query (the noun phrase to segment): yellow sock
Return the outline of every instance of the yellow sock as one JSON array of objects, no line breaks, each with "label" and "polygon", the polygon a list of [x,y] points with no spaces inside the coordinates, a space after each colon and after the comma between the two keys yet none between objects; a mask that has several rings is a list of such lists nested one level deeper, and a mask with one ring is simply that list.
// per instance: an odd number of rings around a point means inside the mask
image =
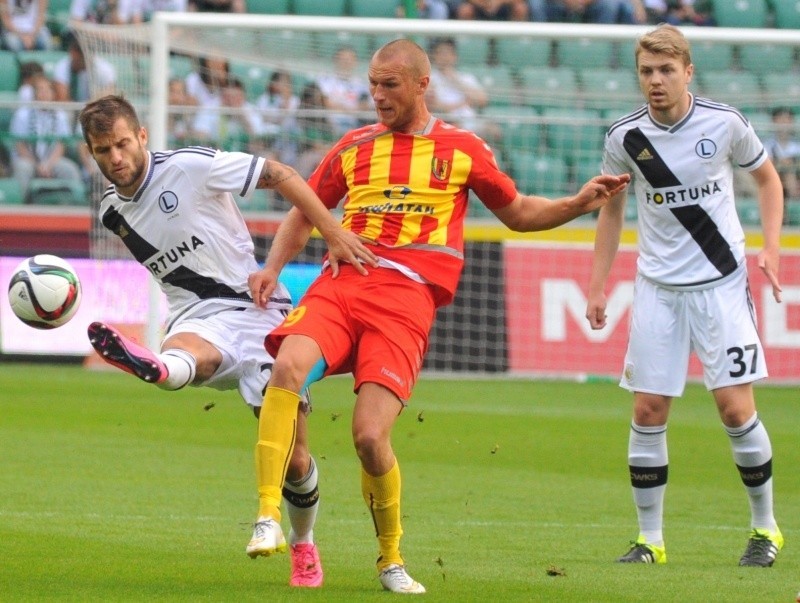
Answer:
[{"label": "yellow sock", "polygon": [[379,546],[378,571],[392,564],[405,564],[398,549],[402,533],[400,508],[401,486],[401,477],[397,460],[388,473],[378,477],[371,476],[362,469],[362,494],[372,516],[376,531]]},{"label": "yellow sock", "polygon": [[300,396],[294,392],[274,387],[268,387],[265,396],[258,423],[258,440],[255,451],[256,468],[259,499],[259,517],[269,516],[279,522],[281,518],[280,507],[283,486],[289,461],[292,455],[296,437],[297,415]]}]

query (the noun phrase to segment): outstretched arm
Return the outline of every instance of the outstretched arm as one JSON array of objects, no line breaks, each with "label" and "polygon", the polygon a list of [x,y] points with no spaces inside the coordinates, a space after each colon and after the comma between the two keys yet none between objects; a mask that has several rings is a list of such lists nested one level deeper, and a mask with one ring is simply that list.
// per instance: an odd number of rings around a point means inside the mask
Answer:
[{"label": "outstretched arm", "polygon": [[338,221],[325,206],[313,190],[299,175],[293,168],[278,161],[266,160],[257,184],[257,188],[269,188],[277,191],[303,213],[322,235],[328,245],[330,262],[334,278],[338,275],[339,262],[344,261],[350,263],[362,274],[368,273],[361,262],[377,267],[377,258],[360,237],[344,229]]},{"label": "outstretched arm", "polygon": [[627,173],[619,176],[606,175],[596,176],[584,185],[576,195],[552,200],[545,197],[518,194],[512,203],[500,209],[494,210],[495,215],[512,230],[522,232],[548,230],[564,224],[582,215],[600,208],[614,196],[625,189],[631,178]]}]

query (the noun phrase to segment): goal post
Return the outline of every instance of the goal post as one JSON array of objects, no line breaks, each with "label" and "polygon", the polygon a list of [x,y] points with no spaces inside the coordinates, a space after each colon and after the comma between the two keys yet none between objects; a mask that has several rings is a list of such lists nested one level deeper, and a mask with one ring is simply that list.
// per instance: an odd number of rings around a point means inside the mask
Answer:
[{"label": "goal post", "polygon": [[[358,54],[358,73],[365,78],[368,59],[381,44],[398,37],[411,37],[427,49],[435,38],[448,37],[456,41],[459,70],[472,74],[488,93],[488,102],[474,117],[481,134],[491,145],[503,169],[512,175],[522,192],[557,197],[575,191],[586,179],[599,172],[603,133],[610,123],[643,103],[633,68],[633,42],[652,26],[562,24],[313,17],[276,15],[191,13],[156,13],[150,23],[138,26],[102,26],[76,23],[75,29],[89,61],[106,61],[116,68],[117,88],[136,104],[149,131],[151,150],[164,150],[176,144],[169,122],[191,110],[168,104],[169,78],[184,78],[201,57],[223,57],[246,88],[248,100],[255,104],[274,71],[291,73],[296,94],[333,69],[332,55],[337,48],[348,45]],[[622,252],[609,285],[612,304],[608,329],[592,333],[583,319],[595,221],[589,216],[553,231],[520,235],[508,231],[475,199],[471,199],[466,228],[466,265],[455,304],[439,310],[425,366],[426,371],[580,378],[616,378],[622,365],[634,267],[636,206],[629,198]],[[778,106],[790,106],[800,115],[800,86],[793,75],[800,71],[800,30],[684,27],[697,69],[692,92],[734,105],[750,119],[764,140],[774,134],[769,111]],[[773,380],[800,382],[800,234],[800,212],[790,203],[790,223],[785,230],[782,275],[785,303],[775,305],[751,255],[751,281]],[[263,196],[241,205],[262,258],[286,207],[279,199]],[[746,177],[737,180],[737,200],[752,254],[759,250],[758,206]],[[313,129],[300,128],[289,141],[298,149],[325,146]],[[296,116],[308,123],[331,116],[318,106],[300,106]],[[325,249],[321,240],[313,239],[298,260],[317,263]],[[241,139],[226,138],[206,143],[224,149],[243,149]],[[95,247],[98,257],[116,257],[117,247],[101,240]],[[149,340],[157,340],[159,322],[155,311],[149,325]],[[281,134],[273,133],[255,141],[269,148]],[[358,119],[375,121],[374,111],[353,111]],[[437,112],[444,120],[457,121],[459,116]],[[697,364],[692,365],[692,377],[699,378]],[[155,308],[158,292],[153,290],[151,300]]]}]

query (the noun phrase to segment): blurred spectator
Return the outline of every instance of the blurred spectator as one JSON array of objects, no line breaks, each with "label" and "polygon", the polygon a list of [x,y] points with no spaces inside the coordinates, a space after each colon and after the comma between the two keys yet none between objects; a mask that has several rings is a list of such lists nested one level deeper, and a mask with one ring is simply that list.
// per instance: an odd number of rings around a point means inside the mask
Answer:
[{"label": "blurred spectator", "polygon": [[645,13],[636,11],[632,0],[529,0],[531,20],[554,22],[619,24],[630,24],[641,23]]},{"label": "blurred spectator", "polygon": [[330,119],[336,134],[341,135],[359,125],[360,121],[355,112],[369,110],[373,107],[366,78],[358,73],[358,59],[355,49],[349,46],[342,46],[333,55],[333,71],[317,78],[316,82],[324,97],[324,107],[332,111]]},{"label": "blurred spectator", "polygon": [[779,173],[784,190],[784,198],[800,199],[800,182],[798,178],[800,174],[800,141],[796,136],[794,111],[788,107],[779,107],[772,111],[773,136],[765,141],[765,148]]},{"label": "blurred spectator", "polygon": [[142,0],[71,0],[69,19],[72,21],[111,25],[133,24],[142,22]]},{"label": "blurred spectator", "polygon": [[431,112],[442,115],[445,120],[466,129],[472,130],[481,135],[486,135],[481,130],[481,120],[477,118],[479,110],[488,105],[488,93],[473,74],[458,69],[458,56],[456,42],[451,38],[437,38],[432,41],[429,53],[431,64],[431,77],[426,99]]},{"label": "blurred spectator", "polygon": [[0,0],[0,23],[2,27],[2,39],[3,45],[6,49],[16,52],[27,50],[50,50],[53,46],[52,37],[46,23],[48,4],[48,0]]},{"label": "blurred spectator", "polygon": [[151,20],[153,14],[160,11],[165,12],[187,12],[189,9],[188,0],[144,0],[144,19],[147,21]]},{"label": "blurred spectator", "polygon": [[[448,5],[444,0],[401,0],[398,5],[397,10],[397,16],[400,18],[441,19],[446,19],[450,18],[450,13]],[[409,4],[411,8],[406,8]]]},{"label": "blurred spectator", "polygon": [[300,129],[296,116],[300,106],[300,98],[294,93],[292,75],[286,71],[279,70],[272,73],[264,93],[258,97],[255,103],[263,119],[264,134],[271,140],[271,146],[279,161],[293,165],[297,158]]},{"label": "blurred spectator", "polygon": [[652,24],[667,23],[674,25],[693,25],[704,26],[715,25],[712,2],[708,0],[636,0],[643,4],[647,16],[648,22]]},{"label": "blurred spectator", "polygon": [[[69,54],[54,65],[53,76],[56,100],[63,102],[67,101],[86,102],[92,98],[102,96],[113,92],[116,85],[116,72],[113,66],[102,58],[96,58],[92,61],[91,70],[91,78],[84,53],[77,38],[74,34],[70,33],[66,36],[66,44]],[[91,83],[94,87],[94,95],[91,87]]]},{"label": "blurred spectator", "polygon": [[305,86],[300,96],[300,104],[298,112],[298,123],[301,133],[299,144],[299,154],[295,167],[300,175],[304,178],[308,178],[332,144],[338,137],[332,125],[323,112],[325,108],[325,101],[323,93],[317,84],[313,82]]},{"label": "blurred spectator", "polygon": [[188,10],[192,12],[207,12],[230,13],[246,13],[246,0],[188,0]]},{"label": "blurred spectator", "polygon": [[203,56],[198,59],[197,69],[186,76],[185,81],[187,94],[195,99],[199,107],[218,106],[222,103],[221,93],[230,76],[230,65],[226,58],[214,57],[207,57]]},{"label": "blurred spectator", "polygon": [[39,62],[33,61],[29,61],[20,64],[19,71],[20,84],[18,90],[18,97],[20,101],[33,101],[35,96],[34,89],[32,83],[34,76],[39,75],[45,75],[44,67]]},{"label": "blurred spectator", "polygon": [[[12,154],[13,175],[20,181],[23,191],[27,195],[31,180],[35,178],[58,178],[80,181],[81,177],[80,170],[75,162],[65,156],[65,139],[72,138],[72,128],[66,111],[50,108],[25,106],[16,110],[13,114],[9,130],[12,137],[16,138]],[[33,75],[30,83],[34,91],[34,101],[52,104],[55,96],[53,84],[44,74]]]},{"label": "blurred spectator", "polygon": [[485,20],[508,21],[529,21],[529,8],[527,0],[462,0],[455,5],[455,18],[462,20]]},{"label": "blurred spectator", "polygon": [[188,94],[185,81],[180,78],[170,78],[168,85],[168,102],[169,106],[167,131],[171,146],[184,146],[190,140],[191,126],[195,112],[190,113],[187,108],[197,107],[197,100]]},{"label": "blurred spectator", "polygon": [[262,156],[265,152],[263,141],[263,124],[259,110],[251,103],[247,101],[243,83],[237,77],[230,77],[222,88],[220,105],[204,107],[197,115],[192,128],[192,137],[201,141],[214,143],[221,148],[232,151],[244,151]]}]

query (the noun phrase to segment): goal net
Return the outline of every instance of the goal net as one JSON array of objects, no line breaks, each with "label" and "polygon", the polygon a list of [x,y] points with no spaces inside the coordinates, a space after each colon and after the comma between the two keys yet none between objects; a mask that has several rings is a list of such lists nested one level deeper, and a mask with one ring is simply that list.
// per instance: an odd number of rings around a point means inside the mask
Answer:
[{"label": "goal net", "polygon": [[[604,133],[609,124],[642,103],[633,65],[633,43],[648,27],[311,17],[247,14],[157,13],[149,24],[138,26],[75,25],[88,61],[109,63],[116,74],[115,88],[134,102],[149,130],[152,151],[193,144],[262,153],[290,163],[306,176],[337,136],[340,125],[375,121],[374,110],[351,99],[352,77],[365,85],[368,59],[385,41],[409,36],[431,52],[442,38],[453,42],[462,85],[479,87],[483,95],[468,109],[442,102],[433,111],[444,119],[476,130],[493,148],[501,166],[514,177],[521,191],[555,197],[570,193],[599,171]],[[527,235],[510,234],[477,199],[470,200],[465,270],[456,302],[438,313],[425,369],[446,372],[615,378],[622,367],[634,271],[636,206],[631,197],[628,204],[625,244],[609,283],[609,325],[605,331],[591,332],[584,317],[594,222],[589,216],[554,231]],[[752,121],[764,140],[774,135],[770,110],[783,105],[800,112],[800,87],[786,74],[796,71],[800,32],[784,30],[735,30],[720,28],[687,28],[697,72],[692,91],[736,106]],[[800,267],[795,253],[799,238],[787,227],[783,265],[784,305],[775,304],[754,263],[750,272],[772,374],[779,380],[800,381]],[[240,200],[262,260],[287,204],[282,199],[261,191],[250,200]],[[209,64],[221,62],[242,94],[220,95],[208,108],[186,105],[170,95],[171,86],[185,86],[193,79],[212,83],[218,74]],[[758,210],[749,176],[737,178],[738,203],[751,251],[759,250]],[[288,83],[295,99],[290,110],[280,109],[269,88],[277,73]],[[119,248],[98,229],[95,247],[98,257],[116,257]],[[321,240],[313,239],[297,262],[316,264],[325,250]],[[327,85],[339,106],[326,108],[319,92]],[[355,58],[352,73],[336,57],[343,48]],[[193,125],[202,121],[235,125],[197,132]],[[788,221],[800,224],[796,208],[789,204]],[[255,112],[259,129],[249,129],[247,118]],[[432,86],[447,90],[434,71]],[[690,373],[697,379],[699,367],[693,362]]]}]

